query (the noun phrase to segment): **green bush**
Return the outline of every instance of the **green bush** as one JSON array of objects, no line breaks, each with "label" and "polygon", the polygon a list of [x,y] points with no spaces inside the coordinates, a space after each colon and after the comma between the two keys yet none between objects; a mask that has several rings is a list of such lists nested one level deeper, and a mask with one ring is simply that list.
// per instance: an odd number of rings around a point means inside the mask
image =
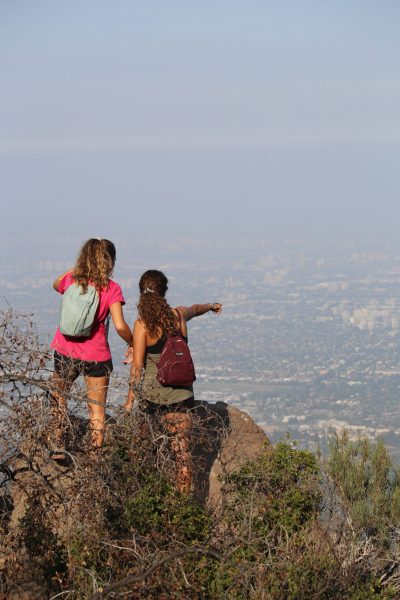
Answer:
[{"label": "green bush", "polygon": [[386,546],[391,527],[400,521],[400,469],[395,467],[387,449],[381,441],[373,442],[365,437],[351,441],[347,432],[343,432],[340,436],[336,434],[330,439],[330,453],[326,463],[326,469],[336,486],[337,492],[344,503],[347,513],[351,518],[354,529]]},{"label": "green bush", "polygon": [[248,511],[251,511],[251,527],[262,536],[270,534],[272,530],[283,529],[289,534],[299,530],[303,525],[318,514],[321,501],[320,472],[316,457],[311,452],[295,449],[289,442],[280,442],[272,449],[266,449],[263,455],[246,463],[237,473],[230,475],[227,479],[227,487],[228,503],[227,512],[230,524],[246,528],[249,521]]},{"label": "green bush", "polygon": [[142,535],[147,535],[171,537],[172,536],[184,542],[203,542],[210,530],[211,520],[203,508],[196,503],[193,499],[176,491],[174,487],[166,481],[160,475],[150,474],[144,480],[141,489],[135,494],[126,500],[124,514],[126,526],[135,529]]}]

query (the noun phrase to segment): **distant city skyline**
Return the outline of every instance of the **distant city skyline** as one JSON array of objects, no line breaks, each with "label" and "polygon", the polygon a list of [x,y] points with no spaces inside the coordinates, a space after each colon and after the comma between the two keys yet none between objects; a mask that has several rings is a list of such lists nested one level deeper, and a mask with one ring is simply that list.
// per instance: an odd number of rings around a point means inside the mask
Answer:
[{"label": "distant city skyline", "polygon": [[1,67],[0,156],[2,235],[72,231],[87,238],[98,233],[111,238],[128,233],[210,235],[259,234],[283,236],[344,233],[371,236],[397,232],[400,219],[400,118],[400,39],[398,32],[400,5],[397,1],[329,0],[230,1],[193,3],[173,0],[167,3],[156,0],[145,3],[125,0],[115,3],[97,1],[58,3],[46,0],[24,1],[0,4]]},{"label": "distant city skyline", "polygon": [[[252,237],[228,240],[202,237],[175,241],[159,237],[157,245],[145,236],[140,241],[127,238],[118,240],[115,278],[122,288],[126,302],[124,313],[128,323],[133,324],[137,311],[139,277],[146,268],[161,268],[169,278],[168,300],[173,306],[198,302],[221,301],[225,307],[220,318],[209,314],[189,323],[189,340],[196,367],[195,398],[235,404],[250,414],[275,442],[288,431],[303,446],[324,445],[329,430],[346,428],[352,436],[367,434],[372,438],[383,437],[398,462],[400,455],[400,418],[398,407],[400,374],[400,243],[360,244],[353,239],[337,241],[274,243]],[[29,253],[21,251],[17,239],[8,244],[0,240],[0,310],[30,316],[46,350],[59,321],[60,298],[51,286],[54,279],[71,264],[78,248],[69,236],[51,242],[52,253],[46,252],[46,238],[36,243],[27,237]],[[128,370],[121,363],[126,347],[111,326],[110,338],[115,370],[109,395],[110,401],[121,403],[120,389],[112,390],[117,376],[127,383]],[[7,251],[13,260],[6,260]]]}]

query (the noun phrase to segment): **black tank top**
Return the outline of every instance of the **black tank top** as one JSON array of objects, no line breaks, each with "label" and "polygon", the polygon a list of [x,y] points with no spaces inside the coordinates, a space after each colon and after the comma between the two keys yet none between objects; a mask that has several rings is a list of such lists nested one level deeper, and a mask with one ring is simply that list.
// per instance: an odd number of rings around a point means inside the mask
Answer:
[{"label": "black tank top", "polygon": [[[150,354],[160,354],[162,351],[164,347],[167,340],[167,336],[163,335],[156,343],[151,345],[147,346],[147,353]],[[176,309],[179,317],[179,328],[177,332],[177,334],[181,334],[181,315],[178,309]],[[186,343],[188,342],[188,337],[186,336],[182,336]]]},{"label": "black tank top", "polygon": [[[165,345],[167,338],[166,336],[163,336],[154,344],[147,346],[147,353],[150,354],[160,354],[162,351]],[[187,344],[188,340],[187,336],[182,336]]]}]

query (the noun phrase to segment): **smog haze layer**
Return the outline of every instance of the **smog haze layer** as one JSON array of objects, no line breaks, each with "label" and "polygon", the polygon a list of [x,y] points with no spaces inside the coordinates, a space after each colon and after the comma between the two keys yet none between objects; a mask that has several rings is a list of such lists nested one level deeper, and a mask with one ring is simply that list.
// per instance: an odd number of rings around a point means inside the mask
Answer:
[{"label": "smog haze layer", "polygon": [[83,237],[149,234],[232,236],[257,234],[287,238],[332,235],[362,235],[366,238],[397,232],[399,220],[400,92],[400,39],[398,35],[399,3],[369,1],[329,2],[290,0],[246,3],[235,1],[189,3],[181,1],[140,3],[123,0],[116,4],[95,0],[65,4],[43,1],[0,4],[1,67],[0,158],[2,232],[18,236],[75,233]]}]

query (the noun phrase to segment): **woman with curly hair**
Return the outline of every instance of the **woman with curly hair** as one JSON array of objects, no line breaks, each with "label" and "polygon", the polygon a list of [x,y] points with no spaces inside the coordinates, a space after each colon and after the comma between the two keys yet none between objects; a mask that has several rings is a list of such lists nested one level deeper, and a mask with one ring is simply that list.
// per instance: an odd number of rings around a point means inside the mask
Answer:
[{"label": "woman with curly hair", "polygon": [[148,270],[142,276],[139,283],[140,297],[138,305],[138,317],[134,324],[133,333],[133,356],[128,397],[125,407],[129,412],[140,390],[150,390],[146,400],[142,400],[142,408],[147,412],[160,414],[172,436],[172,447],[176,460],[176,481],[178,490],[190,494],[192,482],[192,467],[189,446],[189,434],[192,424],[191,409],[194,405],[193,386],[161,385],[157,378],[157,363],[168,337],[180,333],[187,342],[187,322],[193,318],[209,312],[220,314],[222,310],[222,303],[195,304],[189,307],[181,306],[171,308],[165,298],[168,287],[167,277],[159,270]]},{"label": "woman with curly hair", "polygon": [[[62,423],[65,417],[66,405],[65,395],[79,375],[84,375],[87,391],[89,418],[93,448],[100,448],[103,442],[105,425],[105,407],[110,375],[113,369],[109,344],[107,338],[107,318],[110,314],[117,333],[128,345],[132,346],[132,333],[124,318],[122,307],[125,303],[121,287],[111,279],[116,259],[116,248],[110,240],[92,238],[83,245],[74,268],[61,275],[54,281],[53,288],[62,295],[74,283],[81,287],[82,293],[86,292],[89,285],[94,286],[98,296],[98,305],[89,337],[73,337],[62,334],[59,327],[50,346],[54,351],[53,396],[57,404],[58,422],[57,428],[59,445],[62,446]],[[58,459],[66,458],[61,446],[57,451],[53,451],[53,458]]]}]

